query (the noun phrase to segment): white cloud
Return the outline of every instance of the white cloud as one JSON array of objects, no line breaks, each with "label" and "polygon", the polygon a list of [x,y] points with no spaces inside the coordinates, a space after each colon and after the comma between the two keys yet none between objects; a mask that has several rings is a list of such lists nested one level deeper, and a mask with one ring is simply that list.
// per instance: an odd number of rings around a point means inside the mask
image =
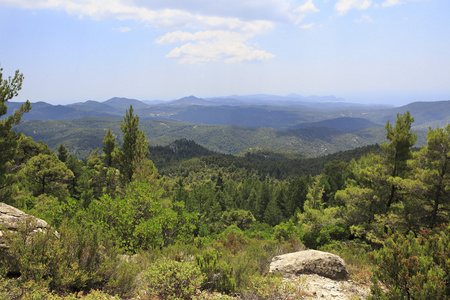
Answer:
[{"label": "white cloud", "polygon": [[295,10],[296,12],[305,13],[312,13],[320,11],[314,6],[313,0],[307,0],[304,4],[300,6]]},{"label": "white cloud", "polygon": [[199,0],[82,0],[0,0],[0,4],[30,9],[50,9],[63,10],[72,15],[87,16],[95,19],[110,18],[116,18],[120,20],[131,19],[150,23],[157,26],[179,29],[183,27],[203,26],[208,27],[236,27],[248,23],[252,26],[257,23],[291,22],[296,19],[295,6],[291,0],[235,0],[221,1]]},{"label": "white cloud", "polygon": [[373,20],[369,15],[365,14],[361,16],[361,18],[353,20],[355,21],[353,22],[360,23],[373,23]]},{"label": "white cloud", "polygon": [[[276,22],[294,22],[299,17],[291,0],[235,0],[221,1],[199,0],[61,0],[0,0],[0,5],[4,4],[29,9],[47,9],[62,10],[71,15],[75,15],[81,18],[88,17],[98,20],[109,18],[120,20],[134,20],[146,23],[156,27],[170,31],[178,30],[165,36],[156,42],[160,44],[171,43],[168,39],[176,39],[180,42],[180,30],[194,30],[199,32],[192,37],[186,37],[186,33],[183,33],[185,41],[194,41],[194,43],[186,44],[172,50],[166,57],[179,57],[181,62],[196,63],[194,62],[224,61],[228,63],[249,60],[260,60],[273,57],[273,55],[263,50],[256,50],[248,45],[249,40],[256,35],[264,33],[273,29]],[[212,33],[216,36],[198,39],[199,36]],[[122,32],[130,30],[126,27],[115,29]]]},{"label": "white cloud", "polygon": [[302,29],[313,29],[314,23],[309,23],[311,24],[306,24],[301,26]]},{"label": "white cloud", "polygon": [[290,0],[225,0],[218,1],[204,0],[129,0],[135,5],[141,7],[151,9],[170,9],[188,11],[194,14],[203,15],[212,15],[216,16],[238,18],[242,20],[261,20],[261,19],[274,21],[276,22],[289,19],[294,3]]},{"label": "white cloud", "polygon": [[175,48],[166,55],[166,57],[179,59],[179,63],[185,64],[191,64],[217,62],[233,63],[245,61],[271,59],[274,55],[263,50],[255,49],[248,45],[248,41],[252,36],[249,34],[225,31],[207,31],[192,33],[180,31],[177,31],[166,34],[155,42],[159,44],[184,43],[184,45]]},{"label": "white cloud", "polygon": [[384,8],[398,5],[402,5],[405,4],[409,2],[415,2],[424,1],[422,0],[384,0],[384,2],[380,6]]},{"label": "white cloud", "polygon": [[403,4],[404,2],[400,0],[386,0],[386,1],[381,4],[381,5],[383,8],[391,6]]},{"label": "white cloud", "polygon": [[342,15],[346,13],[350,10],[352,9],[365,10],[371,7],[372,3],[372,0],[337,0],[339,1],[335,4],[335,8],[338,12],[338,13]]}]

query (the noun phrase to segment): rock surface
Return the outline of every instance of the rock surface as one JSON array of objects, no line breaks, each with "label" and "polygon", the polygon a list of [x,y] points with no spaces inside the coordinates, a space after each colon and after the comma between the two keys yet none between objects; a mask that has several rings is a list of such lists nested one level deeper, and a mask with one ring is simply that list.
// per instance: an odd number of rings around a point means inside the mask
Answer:
[{"label": "rock surface", "polygon": [[45,221],[29,215],[18,209],[9,205],[0,202],[0,249],[4,249],[8,247],[3,238],[4,230],[10,231],[16,231],[20,228],[18,227],[25,222],[30,222],[31,226],[33,226],[30,232],[31,234],[35,232],[41,231],[49,226]]},{"label": "rock surface", "polygon": [[301,275],[290,278],[289,280],[293,280],[297,282],[301,282],[302,299],[334,299],[347,300],[366,299],[370,293],[370,284],[360,284],[350,280],[334,280],[314,274],[308,275]]},{"label": "rock surface", "polygon": [[314,250],[305,250],[282,255],[274,257],[270,265],[270,272],[280,272],[283,276],[288,277],[303,274],[314,274],[336,280],[346,280],[349,276],[347,269],[343,260],[339,256],[326,252]]}]

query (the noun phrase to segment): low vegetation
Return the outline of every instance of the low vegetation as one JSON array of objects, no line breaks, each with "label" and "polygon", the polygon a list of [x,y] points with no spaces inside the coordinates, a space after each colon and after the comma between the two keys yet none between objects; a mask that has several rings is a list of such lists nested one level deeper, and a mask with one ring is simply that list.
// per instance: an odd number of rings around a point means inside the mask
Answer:
[{"label": "low vegetation", "polygon": [[[130,107],[120,125],[123,141],[120,148],[112,131],[106,129],[101,151],[94,149],[85,161],[76,158],[66,146],[60,144],[56,154],[45,144],[36,142],[23,134],[12,131],[12,127],[30,108],[28,104],[15,114],[1,121],[0,197],[2,201],[49,222],[53,229],[30,236],[26,222],[17,232],[3,233],[9,247],[0,259],[0,299],[126,299],[140,296],[144,299],[229,299],[238,294],[244,299],[300,299],[303,294],[300,284],[285,283],[275,274],[268,274],[269,264],[273,256],[306,248],[314,248],[339,254],[348,263],[352,279],[361,283],[373,282],[371,299],[447,299],[449,295],[449,252],[450,126],[428,130],[427,145],[413,152],[417,137],[410,129],[414,120],[408,111],[398,115],[395,124],[385,124],[387,143],[333,156],[320,162],[298,158],[280,157],[280,153],[250,153],[238,158],[214,154],[190,141],[180,141],[171,148],[157,148],[152,162],[145,131],[139,130],[139,118]],[[17,72],[13,79],[0,80],[0,114],[5,115],[7,102],[21,89],[22,77]],[[309,162],[314,172],[307,170]]]}]

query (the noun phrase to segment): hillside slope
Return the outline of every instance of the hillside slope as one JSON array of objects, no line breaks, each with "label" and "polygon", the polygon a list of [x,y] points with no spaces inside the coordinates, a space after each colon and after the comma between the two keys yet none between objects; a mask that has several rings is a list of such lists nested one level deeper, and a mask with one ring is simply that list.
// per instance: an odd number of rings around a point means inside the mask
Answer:
[{"label": "hillside slope", "polygon": [[[145,131],[150,145],[167,145],[178,139],[183,138],[194,141],[210,150],[230,154],[237,154],[249,148],[261,147],[279,151],[290,151],[309,156],[318,156],[378,143],[379,144],[385,141],[385,132],[383,127],[368,128],[350,133],[327,127],[312,127],[288,130],[278,130],[271,128],[251,128],[239,126],[213,125],[166,121],[140,121],[140,129]],[[121,135],[120,126],[121,118],[85,118],[76,120],[24,120],[13,129],[22,132],[37,141],[41,140],[49,145],[55,151],[60,144],[64,144],[72,154],[85,159],[92,150],[97,148],[102,149],[102,141],[109,127],[116,136],[121,145]],[[418,144],[426,142],[426,132],[417,132],[419,136]]]}]

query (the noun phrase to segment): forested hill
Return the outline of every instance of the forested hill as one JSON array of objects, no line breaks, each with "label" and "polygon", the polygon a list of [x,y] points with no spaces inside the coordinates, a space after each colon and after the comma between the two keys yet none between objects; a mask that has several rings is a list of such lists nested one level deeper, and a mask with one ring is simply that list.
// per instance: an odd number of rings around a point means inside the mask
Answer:
[{"label": "forested hill", "polygon": [[[237,154],[251,148],[261,147],[278,151],[289,151],[308,156],[319,156],[352,149],[364,146],[383,143],[385,139],[385,130],[381,127],[364,128],[353,132],[347,132],[332,128],[324,127],[311,127],[287,130],[278,130],[271,128],[261,128],[257,129],[239,126],[210,125],[180,122],[162,121],[140,121],[140,129],[145,132],[151,146],[165,146],[178,139],[184,139],[192,140],[210,150],[227,154]],[[120,130],[120,119],[110,118],[87,118],[74,120],[25,120],[13,128],[31,137],[36,141],[40,140],[49,145],[51,149],[56,150],[59,145],[63,144],[69,149],[69,153],[79,158],[87,158],[93,149],[102,148],[102,141],[109,127],[117,138],[118,143],[122,145],[122,134]],[[418,132],[418,146],[426,142],[426,131]]]},{"label": "forested hill", "polygon": [[372,122],[366,119],[361,118],[343,117],[331,119],[316,122],[304,123],[297,124],[293,129],[297,128],[318,127],[323,127],[332,128],[347,132],[350,132],[373,127],[380,127],[381,125]]},{"label": "forested hill", "polygon": [[165,146],[150,147],[150,157],[161,175],[165,175],[171,178],[182,178],[186,184],[190,184],[213,179],[220,171],[225,178],[236,180],[244,180],[248,178],[263,180],[267,177],[280,180],[292,180],[298,177],[309,175],[315,176],[323,172],[325,166],[335,161],[349,162],[353,159],[358,159],[362,156],[371,153],[381,153],[381,148],[377,145],[366,146],[319,157],[306,157],[290,152],[281,152],[260,148],[247,151],[240,156],[221,154],[209,150],[192,141],[182,139]]}]

